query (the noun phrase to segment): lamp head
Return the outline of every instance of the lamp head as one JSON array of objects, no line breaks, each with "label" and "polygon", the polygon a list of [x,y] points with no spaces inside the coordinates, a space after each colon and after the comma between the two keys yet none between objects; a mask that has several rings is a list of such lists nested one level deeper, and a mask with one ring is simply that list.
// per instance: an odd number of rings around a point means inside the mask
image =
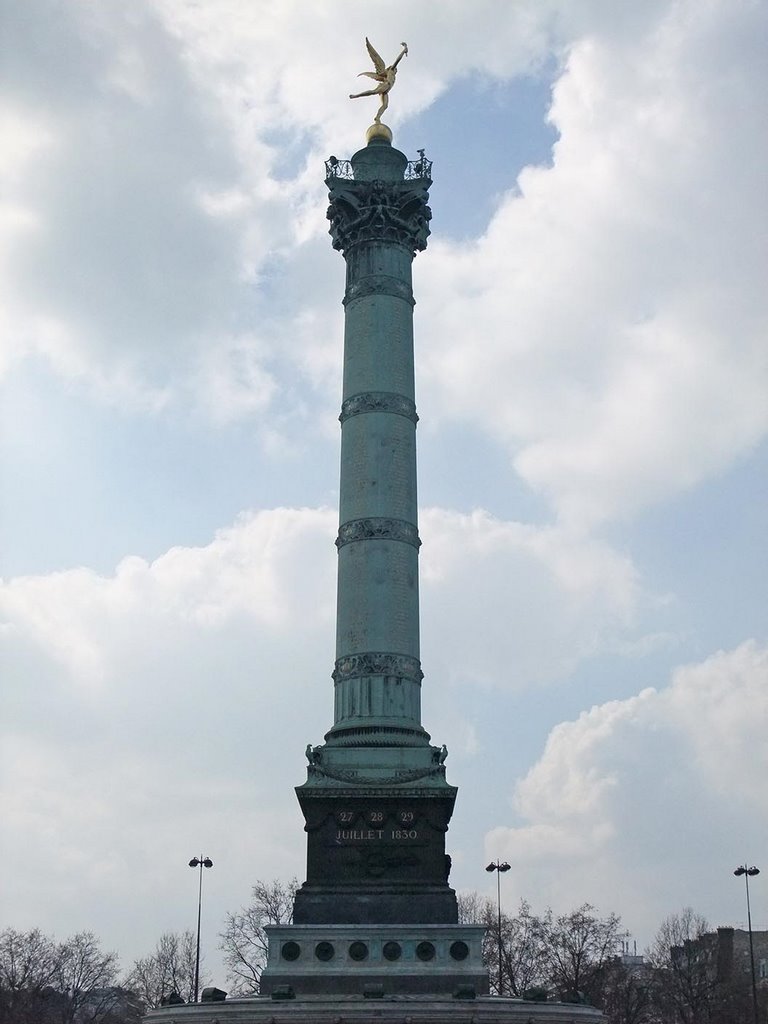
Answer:
[{"label": "lamp head", "polygon": [[505,872],[511,869],[511,864],[504,862],[497,866],[500,872]]},{"label": "lamp head", "polygon": [[213,862],[210,858],[206,857],[202,862],[203,866],[207,868],[209,868],[213,866]]},{"label": "lamp head", "polygon": [[493,862],[486,867],[486,871],[489,872],[493,872],[496,868],[496,866]]},{"label": "lamp head", "polygon": [[197,867],[200,863],[200,862],[196,857],[189,861],[189,866],[195,868],[193,867]]}]

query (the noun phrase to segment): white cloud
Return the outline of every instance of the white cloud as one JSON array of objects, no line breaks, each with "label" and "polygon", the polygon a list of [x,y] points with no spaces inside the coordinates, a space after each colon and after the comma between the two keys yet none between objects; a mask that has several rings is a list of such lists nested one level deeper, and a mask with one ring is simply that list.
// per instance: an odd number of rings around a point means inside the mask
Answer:
[{"label": "white cloud", "polygon": [[265,345],[260,339],[241,335],[232,340],[228,346],[222,343],[217,349],[202,356],[200,370],[201,379],[197,383],[196,390],[204,396],[214,422],[225,422],[242,418],[246,415],[259,412],[267,408],[277,389],[275,378],[263,368],[262,361]]},{"label": "white cloud", "polygon": [[[78,926],[92,928],[129,956],[145,952],[136,944],[170,927],[186,927],[184,885],[175,886],[176,874],[203,841],[226,863],[217,916],[244,900],[256,871],[282,874],[286,857],[296,860],[290,871],[301,871],[296,837],[302,833],[289,785],[301,781],[301,753],[308,739],[318,740],[329,723],[333,647],[335,514],[327,510],[282,510],[244,517],[202,548],[172,549],[151,564],[137,557],[125,558],[109,578],[84,569],[12,580],[0,589],[4,672],[3,787],[4,861],[17,882],[3,912],[18,928],[41,923],[64,934]],[[151,924],[129,921],[136,900],[152,903]]]},{"label": "white cloud", "polygon": [[[109,579],[84,568],[39,577],[20,577],[5,584],[3,600],[9,634],[27,640],[63,665],[72,681],[113,678],[130,649],[139,657],[150,641],[170,654],[175,638],[165,634],[191,627],[201,640],[206,633],[241,617],[268,634],[290,629],[296,619],[307,620],[311,614],[327,623],[333,616],[333,582],[320,591],[319,564],[328,572],[327,537],[335,516],[331,511],[277,510],[243,517],[235,526],[220,530],[211,544],[201,548],[174,548],[150,564],[138,557],[126,557]],[[307,571],[300,578],[300,565],[306,557]]]},{"label": "white cloud", "polygon": [[728,867],[743,859],[745,849],[758,850],[765,844],[768,798],[762,782],[768,769],[768,741],[764,730],[768,714],[768,649],[750,640],[731,651],[718,652],[702,662],[677,669],[667,687],[645,690],[630,699],[605,703],[553,728],[541,757],[515,788],[514,805],[522,824],[494,829],[485,837],[488,851],[506,858],[513,866],[512,884],[519,895],[539,891],[561,909],[589,900],[606,911],[621,907],[627,926],[648,939],[665,914],[688,902],[715,921],[733,917],[733,894],[727,889]]},{"label": "white cloud", "polygon": [[[11,199],[34,218],[38,230],[17,235],[6,269],[6,286],[12,299],[3,340],[8,362],[31,353],[42,355],[56,374],[103,398],[123,405],[153,408],[193,381],[201,354],[238,345],[248,347],[251,330],[241,328],[239,306],[251,292],[242,275],[242,261],[262,263],[269,252],[291,237],[289,202],[281,194],[249,195],[245,224],[206,210],[200,196],[243,190],[236,149],[213,104],[193,90],[172,39],[163,33],[151,9],[138,3],[125,10],[73,3],[53,19],[29,17],[35,5],[30,3],[7,19],[9,49],[15,55],[4,64],[7,94],[18,119],[35,126],[45,116],[56,128],[56,144],[38,156],[30,174],[16,177]],[[67,60],[67,73],[53,85],[56,65],[34,55],[52,52]],[[252,171],[268,176],[268,153]],[[254,366],[253,371],[268,377],[268,369]],[[232,398],[226,387],[221,401]],[[200,387],[201,400],[210,395]]]},{"label": "white cloud", "polygon": [[419,266],[422,336],[428,367],[426,379],[445,416],[464,415],[505,441],[515,455],[515,468],[531,486],[549,497],[562,522],[582,527],[636,512],[717,473],[756,444],[768,429],[764,351],[765,202],[758,169],[767,158],[765,138],[754,134],[768,83],[757,37],[763,14],[754,4],[670,5],[638,34],[616,37],[615,18],[591,25],[570,47],[564,70],[556,82],[550,116],[560,135],[551,168],[527,168],[502,202],[485,236],[468,248],[434,242],[429,259]]},{"label": "white cloud", "polygon": [[[499,179],[503,199],[484,237],[459,249],[433,239],[429,256],[419,262],[421,390],[443,417],[471,418],[510,447],[518,474],[550,500],[562,522],[581,527],[632,513],[721,471],[766,434],[763,285],[765,263],[761,169],[768,155],[758,124],[767,82],[758,41],[762,10],[750,2],[650,3],[631,10],[601,3],[498,5],[431,4],[359,5],[285,3],[254,6],[226,0],[197,5],[166,1],[122,9],[73,4],[50,26],[18,13],[11,23],[18,53],[31,52],[31,33],[57,31],[57,49],[74,69],[49,110],[59,142],[37,161],[34,176],[16,180],[14,207],[39,229],[19,231],[8,270],[7,346],[44,355],[57,373],[117,402],[152,409],[193,399],[219,423],[300,409],[314,389],[328,388],[329,335],[321,329],[298,344],[303,377],[285,363],[283,340],[292,340],[298,300],[306,323],[338,324],[336,291],[327,285],[334,255],[313,245],[325,232],[321,161],[327,153],[356,147],[361,115],[339,84],[361,71],[366,33],[387,53],[407,30],[414,55],[392,111],[395,125],[429,104],[449,83],[474,72],[509,79],[553,58],[560,63],[550,116],[559,133],[552,168],[527,168],[517,181]],[[7,72],[14,109],[31,127],[42,118],[41,96],[57,69],[32,62],[23,74],[12,64]]]},{"label": "white cloud", "polygon": [[613,638],[624,637],[635,627],[638,614],[646,601],[629,560],[599,542],[589,542],[557,528],[536,528],[519,523],[499,521],[481,510],[465,515],[432,508],[422,516],[420,532],[424,540],[421,568],[425,659],[433,676],[449,682],[520,690],[562,678]]},{"label": "white cloud", "polygon": [[[285,874],[286,849],[297,855],[300,827],[288,788],[301,777],[301,753],[308,739],[317,742],[331,723],[335,555],[332,542],[337,515],[329,510],[278,509],[242,517],[202,548],[173,548],[153,562],[127,556],[109,577],[84,569],[9,580],[0,590],[7,718],[3,746],[8,786],[4,794],[3,821],[15,842],[5,853],[7,867],[26,879],[9,913],[19,925],[41,911],[41,899],[53,899],[57,916],[67,921],[88,910],[96,929],[112,935],[120,897],[128,903],[130,849],[144,855],[151,845],[173,863],[177,838],[201,835],[228,847],[230,906],[242,898],[255,874]],[[521,688],[551,677],[591,653],[594,633],[621,634],[639,598],[626,564],[598,547],[577,552],[555,531],[537,532],[478,513],[463,517],[433,509],[425,515],[427,630],[457,635],[446,643],[431,635],[425,659],[431,678]],[[49,835],[54,834],[55,871],[37,897],[30,897]],[[447,706],[444,715],[462,714],[461,747],[470,758],[479,749],[476,728],[460,709]],[[514,676],[498,672],[514,648],[517,668]],[[251,845],[226,838],[240,821]],[[542,666],[535,663],[545,634],[552,648]],[[160,864],[142,884],[162,884]],[[94,882],[78,888],[72,877],[93,874]],[[510,628],[519,608],[525,611],[521,628]],[[204,816],[191,830],[188,818]],[[95,908],[109,889],[106,907]],[[471,578],[475,596],[466,599]]]}]

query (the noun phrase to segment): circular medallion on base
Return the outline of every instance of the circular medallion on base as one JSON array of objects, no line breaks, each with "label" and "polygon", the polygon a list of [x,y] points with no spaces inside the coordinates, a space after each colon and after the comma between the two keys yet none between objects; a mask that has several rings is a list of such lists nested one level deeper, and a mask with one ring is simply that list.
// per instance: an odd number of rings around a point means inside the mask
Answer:
[{"label": "circular medallion on base", "polygon": [[373,141],[382,141],[391,144],[393,137],[392,131],[388,126],[382,123],[374,123],[366,130],[366,142],[369,143]]}]

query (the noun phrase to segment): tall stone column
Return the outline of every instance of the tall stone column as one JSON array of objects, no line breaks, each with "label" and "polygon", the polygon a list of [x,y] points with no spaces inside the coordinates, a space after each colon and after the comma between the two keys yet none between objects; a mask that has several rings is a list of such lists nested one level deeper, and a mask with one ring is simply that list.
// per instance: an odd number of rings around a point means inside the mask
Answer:
[{"label": "tall stone column", "polygon": [[426,160],[415,166],[385,140],[375,140],[346,163],[328,162],[329,216],[334,247],[342,251],[346,259],[345,322],[341,460],[336,666],[334,725],[325,739],[330,744],[426,745],[429,741],[420,721],[421,666],[419,656],[418,547],[413,330],[412,260],[416,251],[425,248],[430,214],[427,204],[430,179]]},{"label": "tall stone column", "polygon": [[412,163],[392,145],[387,130],[380,125],[367,145],[348,161],[329,160],[326,166],[330,203],[328,215],[333,243],[346,260],[344,372],[341,414],[341,465],[336,658],[334,673],[334,722],[322,746],[308,748],[308,779],[297,791],[308,833],[307,880],[295,898],[294,921],[299,924],[366,923],[456,923],[456,893],[449,887],[445,837],[457,792],[445,780],[445,749],[433,746],[421,723],[418,572],[419,544],[417,510],[413,328],[412,260],[426,245],[431,214],[427,204],[431,165],[424,157]]}]

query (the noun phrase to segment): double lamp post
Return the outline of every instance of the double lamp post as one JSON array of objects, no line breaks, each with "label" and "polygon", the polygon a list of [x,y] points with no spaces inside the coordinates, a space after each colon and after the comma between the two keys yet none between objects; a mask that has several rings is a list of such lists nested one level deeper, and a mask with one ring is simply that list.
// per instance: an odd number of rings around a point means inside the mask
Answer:
[{"label": "double lamp post", "polygon": [[188,862],[191,868],[199,868],[199,881],[198,904],[196,953],[195,968],[194,993],[194,1001],[196,1004],[198,1000],[199,980],[200,952],[201,918],[202,886],[203,867],[208,868],[213,866],[212,860],[208,857],[195,857]]},{"label": "double lamp post", "polygon": [[500,874],[510,870],[510,864],[506,862],[500,862],[497,860],[489,864],[486,868],[487,872],[496,872],[497,882],[497,886],[498,942],[498,995],[502,996],[502,938],[501,915],[500,890]]},{"label": "double lamp post", "polygon": [[756,978],[750,903],[749,886],[749,878],[761,873],[756,866],[749,866],[745,863],[734,870],[734,876],[744,876],[746,891],[746,899],[748,919],[748,929],[751,973],[752,995],[754,1019],[754,1024],[758,1024],[758,1007]]}]

